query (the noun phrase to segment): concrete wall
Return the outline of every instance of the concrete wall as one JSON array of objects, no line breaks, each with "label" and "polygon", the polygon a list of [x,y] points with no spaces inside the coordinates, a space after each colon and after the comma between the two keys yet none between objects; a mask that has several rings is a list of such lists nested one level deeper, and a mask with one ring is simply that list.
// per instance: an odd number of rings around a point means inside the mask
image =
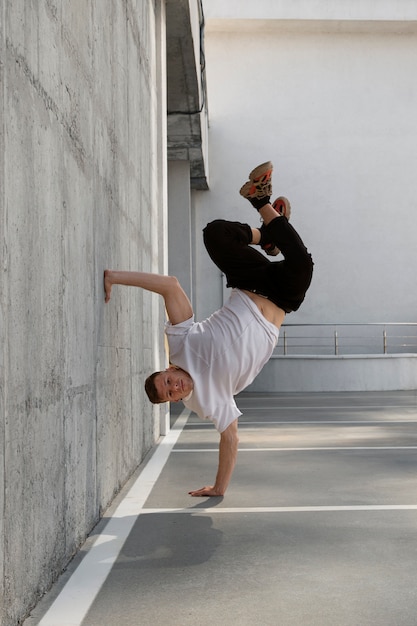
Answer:
[{"label": "concrete wall", "polygon": [[196,217],[196,255],[198,271],[196,295],[198,317],[204,317],[221,304],[221,275],[213,266],[201,244],[201,229],[209,219],[224,217],[259,224],[258,217],[237,192],[253,166],[268,159],[274,160],[274,194],[289,196],[293,207],[292,221],[314,256],[315,272],[312,285],[302,309],[288,318],[292,323],[415,322],[417,317],[415,235],[417,144],[417,88],[414,76],[417,59],[417,11],[415,2],[405,0],[397,2],[351,1],[330,3],[326,1],[261,0],[257,3],[210,0],[204,3],[206,22],[206,52],[210,115],[210,192],[193,194]]},{"label": "concrete wall", "polygon": [[143,374],[165,364],[165,352],[158,330],[164,317],[159,298],[132,289],[114,288],[111,302],[104,306],[102,278],[105,267],[166,271],[166,157],[164,42],[164,3],[150,0],[82,0],[12,0],[1,4],[0,193],[1,230],[0,317],[1,364],[0,466],[0,620],[3,626],[15,625],[50,584],[86,536],[112,498],[159,436],[161,414],[144,399]]}]

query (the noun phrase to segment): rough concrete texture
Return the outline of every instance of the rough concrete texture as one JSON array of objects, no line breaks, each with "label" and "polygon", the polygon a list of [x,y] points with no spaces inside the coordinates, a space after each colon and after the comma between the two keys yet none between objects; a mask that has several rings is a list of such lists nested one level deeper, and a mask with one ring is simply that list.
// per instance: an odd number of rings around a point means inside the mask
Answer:
[{"label": "rough concrete texture", "polygon": [[120,0],[111,3],[98,0],[7,0],[1,6],[1,125],[0,129],[1,189],[1,314],[0,337],[3,353],[1,364],[0,465],[0,513],[1,552],[0,622],[5,626],[17,624],[62,569],[111,500],[159,435],[159,409],[150,405],[143,393],[143,374],[157,368],[164,357],[164,348],[157,332],[164,315],[158,297],[130,289],[114,288],[111,303],[104,305],[102,278],[105,267],[162,271],[164,262],[159,234],[165,221],[163,137],[158,121],[164,87],[160,43],[163,3],[146,0]]}]

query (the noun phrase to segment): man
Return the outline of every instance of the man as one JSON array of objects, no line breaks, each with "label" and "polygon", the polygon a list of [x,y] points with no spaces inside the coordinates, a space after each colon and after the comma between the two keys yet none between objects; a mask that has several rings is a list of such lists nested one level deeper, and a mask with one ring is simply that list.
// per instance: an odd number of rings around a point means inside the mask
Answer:
[{"label": "man", "polygon": [[[204,243],[211,258],[227,278],[227,285],[234,288],[229,300],[223,307],[201,323],[194,322],[193,310],[189,300],[176,278],[140,272],[124,272],[105,270],[104,285],[108,303],[113,284],[135,286],[160,294],[164,299],[168,320],[165,330],[170,350],[170,366],[164,371],[151,374],[144,385],[149,398],[154,403],[183,401],[186,407],[196,412],[201,418],[212,420],[220,434],[218,470],[214,484],[189,492],[191,496],[223,496],[228,486],[235,466],[238,446],[238,418],[240,414],[233,397],[250,384],[270,357],[278,340],[279,330],[287,313],[297,310],[303,301],[312,278],[313,262],[300,237],[289,223],[290,205],[286,198],[280,197],[271,205],[272,184],[271,179],[273,167],[271,162],[266,162],[254,169],[240,191],[259,213],[264,223],[259,229],[237,222],[214,220],[204,230]],[[251,245],[260,245],[271,257],[283,252],[284,261],[272,262]]]}]

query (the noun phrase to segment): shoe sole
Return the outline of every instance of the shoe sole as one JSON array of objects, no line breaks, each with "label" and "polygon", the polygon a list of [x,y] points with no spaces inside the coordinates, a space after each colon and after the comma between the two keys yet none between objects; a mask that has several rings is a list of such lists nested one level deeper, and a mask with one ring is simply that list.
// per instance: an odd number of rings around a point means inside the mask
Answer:
[{"label": "shoe sole", "polygon": [[241,188],[239,192],[241,195],[247,199],[255,198],[259,196],[259,191],[257,185],[261,182],[264,184],[268,182],[272,176],[273,166],[272,162],[268,161],[256,167],[249,175],[249,179]]},{"label": "shoe sole", "polygon": [[288,220],[290,219],[291,211],[291,205],[289,201],[286,197],[282,196],[279,196],[272,204],[272,205],[274,209]]},{"label": "shoe sole", "polygon": [[257,182],[259,179],[268,174],[272,174],[273,169],[273,165],[271,161],[269,161],[260,165],[253,169],[249,175],[249,180],[253,182]]}]

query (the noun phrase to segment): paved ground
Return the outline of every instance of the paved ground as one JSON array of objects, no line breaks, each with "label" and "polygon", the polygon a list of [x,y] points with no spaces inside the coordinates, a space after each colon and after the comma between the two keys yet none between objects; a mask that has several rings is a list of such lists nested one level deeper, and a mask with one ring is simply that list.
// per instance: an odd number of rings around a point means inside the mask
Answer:
[{"label": "paved ground", "polygon": [[225,498],[196,500],[186,495],[188,490],[212,482],[217,465],[217,434],[213,427],[183,412],[170,433],[112,509],[109,524],[102,522],[86,548],[25,624],[29,626],[160,626],[253,626],[416,626],[417,618],[417,392],[386,392],[380,393],[242,395],[237,401],[244,414],[240,421],[240,451],[234,477]]}]

